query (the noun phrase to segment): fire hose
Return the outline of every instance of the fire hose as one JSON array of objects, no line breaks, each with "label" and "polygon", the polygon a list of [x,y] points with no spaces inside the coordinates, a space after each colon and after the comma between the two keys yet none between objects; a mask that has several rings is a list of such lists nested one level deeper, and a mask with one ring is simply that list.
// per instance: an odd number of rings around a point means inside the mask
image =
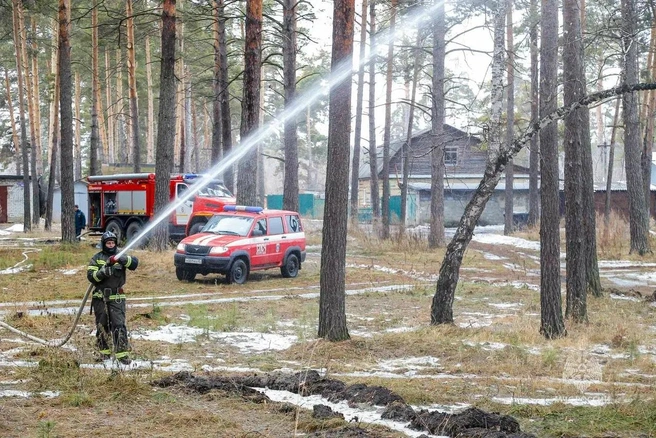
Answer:
[{"label": "fire hose", "polygon": [[56,348],[61,347],[69,341],[79,321],[83,311],[84,311],[86,302],[94,287],[94,285],[90,283],[79,308],[76,315],[75,320],[69,332],[65,338],[61,340],[53,340],[49,341],[36,337],[13,327],[0,320],[0,327],[3,327],[10,331],[33,341],[47,346]]}]

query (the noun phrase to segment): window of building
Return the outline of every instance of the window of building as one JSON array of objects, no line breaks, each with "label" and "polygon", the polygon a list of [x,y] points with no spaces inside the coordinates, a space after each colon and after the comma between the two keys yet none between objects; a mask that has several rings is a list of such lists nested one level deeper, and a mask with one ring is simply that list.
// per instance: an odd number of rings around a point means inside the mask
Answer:
[{"label": "window of building", "polygon": [[457,163],[457,158],[458,152],[457,147],[446,147],[445,150],[444,155],[444,159],[445,165],[456,165]]}]

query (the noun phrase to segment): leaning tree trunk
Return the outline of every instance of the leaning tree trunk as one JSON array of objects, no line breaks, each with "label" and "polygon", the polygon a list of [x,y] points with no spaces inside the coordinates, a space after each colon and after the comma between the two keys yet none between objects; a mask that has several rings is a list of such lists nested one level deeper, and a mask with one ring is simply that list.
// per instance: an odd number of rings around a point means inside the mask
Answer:
[{"label": "leaning tree trunk", "polygon": [[[562,107],[550,113],[539,121],[531,125],[528,131],[510,145],[503,148],[496,160],[487,164],[484,176],[466,207],[454,236],[447,248],[440,270],[435,295],[433,299],[433,308],[437,300],[439,312],[432,312],[431,324],[453,323],[453,314],[452,307],[459,276],[459,271],[464,253],[472,237],[473,230],[497,184],[509,160],[515,156],[534,135],[575,110],[616,95],[634,91],[656,89],[656,82],[648,84],[635,84],[631,86],[625,85],[586,96],[579,101],[568,107]],[[550,331],[545,336],[554,337],[558,332]],[[559,269],[559,260],[553,269]]]}]

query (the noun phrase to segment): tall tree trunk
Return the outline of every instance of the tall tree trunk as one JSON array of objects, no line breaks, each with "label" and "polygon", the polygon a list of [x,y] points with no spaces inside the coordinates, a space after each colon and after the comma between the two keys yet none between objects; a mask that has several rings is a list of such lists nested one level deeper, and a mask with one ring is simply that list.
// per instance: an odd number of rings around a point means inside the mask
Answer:
[{"label": "tall tree trunk", "polygon": [[146,141],[146,160],[149,164],[154,162],[154,128],[155,124],[154,115],[154,106],[153,87],[151,63],[150,40],[148,35],[146,35],[145,40],[146,77],[147,85],[147,118]]},{"label": "tall tree trunk", "polygon": [[103,151],[103,155],[101,158],[101,162],[107,164],[111,162],[115,162],[115,148],[117,140],[116,129],[117,121],[116,116],[117,112],[111,97],[118,90],[112,90],[112,71],[109,51],[105,50],[105,82],[106,100],[107,122],[107,127],[106,131],[107,135],[107,141],[103,142],[104,146]]},{"label": "tall tree trunk", "polygon": [[[582,169],[582,178],[583,194],[582,198],[584,234],[585,238],[584,253],[587,291],[596,297],[602,296],[597,254],[597,233],[595,199],[594,174],[592,152],[592,145],[590,135],[590,110],[581,111]],[[575,43],[580,46],[579,51],[581,60],[579,69],[580,83],[585,84],[584,47],[583,36],[585,32],[585,0],[581,0],[580,11],[580,17],[581,23],[579,35],[579,40]],[[582,86],[581,97],[586,94],[585,85]]]},{"label": "tall tree trunk", "polygon": [[[50,159],[46,206],[45,230],[50,231],[52,226],[54,190],[56,183],[56,176],[57,158],[59,154],[59,146],[60,142],[59,131],[60,122],[59,121],[60,81],[59,56],[59,44],[57,44],[54,51],[55,55],[52,67],[53,79],[53,104],[51,107],[51,122],[50,126],[51,138],[49,161]],[[58,37],[59,33],[59,19],[53,25],[53,35]]]},{"label": "tall tree trunk", "polygon": [[[220,74],[221,96],[222,138],[222,148],[223,156],[229,155],[232,150],[232,129],[230,103],[229,84],[229,78],[226,33],[226,22],[224,0],[218,0],[220,18],[218,23],[219,41],[219,51],[221,71]],[[233,166],[228,166],[224,173],[224,182],[227,188],[232,191],[234,190],[234,170]]]},{"label": "tall tree trunk", "polygon": [[73,157],[73,124],[72,101],[72,84],[69,31],[70,23],[70,0],[59,0],[59,65],[60,77],[61,147],[61,216],[62,242],[69,243],[76,242],[74,208]]},{"label": "tall tree trunk", "polygon": [[[318,336],[331,341],[342,341],[350,338],[346,324],[345,283],[346,240],[348,217],[348,184],[351,118],[351,97],[352,85],[350,77],[331,88],[329,100],[328,154],[327,158],[326,193],[322,239]],[[335,72],[341,69],[351,70],[352,62],[354,15],[354,0],[334,0],[331,71]]]},{"label": "tall tree trunk", "polygon": [[[240,148],[249,147],[248,138],[259,126],[259,113],[261,65],[262,0],[247,0],[246,7],[245,69],[244,73],[241,127],[240,126],[241,143]],[[237,192],[237,203],[241,205],[256,205],[256,186],[257,164],[256,149],[252,148],[240,159],[238,167]]]},{"label": "tall tree trunk", "polygon": [[[31,59],[32,69],[31,67],[33,84],[32,89],[36,92],[32,93],[34,112],[34,125],[36,134],[35,139],[35,143],[33,146],[34,154],[32,154],[36,159],[35,174],[40,176],[43,172],[42,155],[41,126],[40,96],[39,89],[40,80],[39,82],[38,54],[37,38],[32,38],[32,44]],[[32,34],[37,35],[36,20],[33,16],[31,19],[32,27]]]},{"label": "tall tree trunk", "polygon": [[[587,108],[581,108],[571,113],[564,119],[565,131],[564,138],[565,160],[565,213],[566,235],[566,307],[565,316],[578,323],[587,322],[586,284],[586,265],[585,261],[586,243],[590,236],[585,235],[585,212],[583,208],[583,150],[584,146],[583,130],[589,131],[589,126],[585,126],[584,118]],[[585,78],[583,74],[583,49],[578,0],[563,0],[563,57],[564,103],[569,106],[585,95]]]},{"label": "tall tree trunk", "polygon": [[[625,131],[624,143],[625,149],[625,162],[627,186],[627,191],[629,202],[630,241],[630,253],[637,253],[641,256],[651,252],[648,234],[649,226],[649,219],[647,211],[640,160],[641,160],[641,151],[637,102],[639,97],[634,93],[625,93],[623,97],[623,115]],[[637,61],[637,42],[634,37],[636,33],[635,29],[637,20],[634,0],[622,0],[622,29],[624,52],[623,62],[624,82],[630,86],[638,82]]]},{"label": "tall tree trunk", "polygon": [[213,81],[212,132],[211,155],[211,162],[213,166],[221,159],[222,147],[221,90],[221,63],[219,37],[219,22],[221,19],[219,8],[217,2],[213,1],[214,18],[213,29],[214,62]]},{"label": "tall tree trunk", "polygon": [[21,149],[23,170],[24,218],[23,217],[24,233],[31,232],[31,218],[29,160],[27,133],[27,122],[25,119],[25,104],[23,79],[21,39],[22,19],[22,6],[20,0],[13,0],[13,30],[17,72],[18,80],[19,114],[21,134]]},{"label": "tall tree trunk", "polygon": [[377,57],[375,53],[376,16],[375,11],[375,1],[371,1],[369,5],[370,19],[370,48],[371,53],[369,61],[369,95],[368,110],[369,132],[369,147],[370,181],[372,216],[372,221],[375,229],[377,229],[380,216],[380,197],[379,190],[377,146],[376,137],[375,110],[375,103],[376,63]]},{"label": "tall tree trunk", "polygon": [[[432,109],[431,132],[432,140],[431,163],[431,193],[430,216],[430,230],[428,238],[429,248],[443,247],[445,243],[444,216],[444,179],[445,175],[444,152],[444,129],[445,107],[444,87],[445,63],[445,35],[446,31],[444,2],[440,0],[435,0],[436,8],[433,18],[433,41],[432,60],[433,64],[432,85]],[[431,316],[432,323],[436,323],[441,316],[437,313]],[[443,306],[433,301],[433,312]]]},{"label": "tall tree trunk", "polygon": [[[515,117],[514,112],[514,58],[513,19],[512,14],[513,4],[512,0],[507,0],[507,20],[506,25],[507,51],[508,55],[507,60],[507,110],[506,133],[506,144],[511,144],[514,137],[514,121]],[[514,230],[514,192],[513,188],[514,180],[514,170],[513,161],[511,160],[506,168],[505,185],[505,212],[504,235],[512,234]]]},{"label": "tall tree trunk", "polygon": [[[541,317],[540,333],[548,339],[558,338],[566,335],[562,312],[562,302],[560,284],[560,240],[559,227],[560,217],[557,124],[553,123],[541,131],[540,139],[541,201],[540,237],[541,247],[540,255],[541,275],[541,287],[540,291]],[[540,119],[554,112],[557,106],[558,39],[558,0],[542,0],[541,9],[540,89]]]},{"label": "tall tree trunk", "polygon": [[[364,85],[365,87],[364,77],[366,49],[367,25],[367,8],[368,4],[367,0],[362,0],[359,54],[359,61],[357,81],[356,104],[354,142],[351,172],[350,213],[351,223],[356,227],[358,223],[359,197],[359,173],[361,149],[362,129]],[[373,50],[370,55],[373,56]]]},{"label": "tall tree trunk", "polygon": [[[531,101],[531,123],[537,123],[539,116],[539,98],[538,55],[538,31],[539,19],[537,7],[538,0],[530,0],[530,24],[529,39],[530,43]],[[540,154],[539,136],[534,136],[531,140],[529,154],[530,167],[529,184],[529,208],[528,225],[535,226],[540,222],[539,187],[539,170]]]},{"label": "tall tree trunk", "polygon": [[74,119],[75,123],[75,130],[74,151],[73,155],[74,159],[74,181],[82,179],[82,161],[81,138],[81,129],[82,123],[80,107],[81,107],[81,92],[80,90],[81,86],[80,81],[81,83],[79,72],[76,71],[74,77],[74,87],[75,115]]},{"label": "tall tree trunk", "polygon": [[127,32],[127,51],[129,96],[130,104],[130,114],[131,122],[130,124],[132,137],[133,167],[135,173],[141,172],[141,153],[139,135],[140,134],[137,91],[135,43],[133,9],[132,0],[126,0]]},{"label": "tall tree trunk", "polygon": [[[176,124],[176,89],[175,66],[176,24],[176,0],[163,0],[162,9],[161,55],[160,74],[160,94],[158,114],[156,154],[155,160],[156,170],[155,213],[158,214],[165,210],[170,201],[169,186],[169,176],[173,169],[174,161],[174,150],[175,130],[170,128]],[[153,229],[152,247],[158,251],[163,251],[168,248],[168,220],[163,220]]]},{"label": "tall tree trunk", "polygon": [[8,74],[8,71],[5,67],[4,71],[5,75],[6,95],[7,102],[11,124],[12,143],[14,148],[14,158],[16,166],[16,174],[19,175],[21,174],[21,149],[17,132],[16,127],[15,117],[13,107],[11,85]]},{"label": "tall tree trunk", "polygon": [[397,10],[398,0],[391,0],[389,35],[386,75],[386,89],[385,114],[383,144],[382,189],[382,201],[381,205],[382,213],[382,221],[381,238],[386,239],[390,238],[390,191],[389,174],[390,170],[389,165],[390,158],[391,126],[392,122],[391,117],[393,75],[394,38],[396,14]]},{"label": "tall tree trunk", "polygon": [[421,45],[422,37],[422,29],[418,27],[415,46],[413,50],[415,62],[414,64],[411,94],[407,125],[406,141],[403,145],[403,181],[401,189],[401,212],[399,236],[402,238],[405,234],[405,229],[407,225],[407,202],[410,164],[411,158],[410,148],[412,140],[414,119],[414,114],[419,72],[422,62],[422,49]]},{"label": "tall tree trunk", "polygon": [[[285,109],[289,109],[294,102],[296,92],[296,53],[297,49],[296,38],[296,0],[282,0],[283,14],[282,34],[283,38],[283,80]],[[294,211],[299,211],[298,150],[297,117],[286,117],[284,125],[284,147],[285,153],[284,170],[283,209]]]},{"label": "tall tree trunk", "polygon": [[613,125],[611,131],[611,137],[610,142],[607,175],[607,179],[605,199],[604,219],[605,225],[605,232],[608,233],[610,224],[611,198],[614,162],[615,142],[620,109],[620,104],[622,100],[619,96],[616,100],[616,104],[613,119]]},{"label": "tall tree trunk", "polygon": [[34,73],[31,70],[31,61],[27,50],[28,40],[24,17],[20,8],[18,11],[20,15],[19,20],[21,35],[21,42],[20,46],[22,51],[21,59],[22,63],[22,69],[25,80],[27,99],[30,142],[30,181],[32,197],[32,205],[31,209],[32,213],[32,222],[33,226],[38,228],[40,219],[39,210],[39,190],[37,169],[36,165],[37,137],[35,118],[36,108],[35,110],[34,94],[39,92],[33,88],[33,78]]},{"label": "tall tree trunk", "polygon": [[89,155],[89,175],[100,175],[102,172],[100,158],[102,147],[99,129],[100,88],[99,83],[99,73],[98,26],[98,11],[97,0],[94,0],[92,7],[92,26],[91,30],[92,44],[92,78],[91,125]]},{"label": "tall tree trunk", "polygon": [[[652,174],[651,170],[653,159],[654,127],[654,118],[656,115],[656,93],[652,91],[647,94],[646,105],[643,105],[646,117],[645,124],[645,133],[643,141],[642,161],[643,183],[644,187],[647,212],[648,219],[651,215],[651,180]],[[648,58],[647,67],[649,80],[653,81],[656,76],[656,18],[652,20],[650,52]]]}]

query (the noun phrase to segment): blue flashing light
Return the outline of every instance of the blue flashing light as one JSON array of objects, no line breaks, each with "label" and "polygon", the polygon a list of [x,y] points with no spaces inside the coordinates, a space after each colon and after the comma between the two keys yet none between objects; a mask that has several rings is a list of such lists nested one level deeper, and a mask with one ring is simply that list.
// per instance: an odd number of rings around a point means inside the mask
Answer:
[{"label": "blue flashing light", "polygon": [[243,206],[231,205],[227,205],[225,206],[224,207],[224,211],[242,211],[255,213],[259,213],[264,210],[263,209],[262,207],[256,206]]},{"label": "blue flashing light", "polygon": [[189,173],[191,174],[185,174],[183,175],[183,179],[194,179],[200,176],[197,174]]}]

